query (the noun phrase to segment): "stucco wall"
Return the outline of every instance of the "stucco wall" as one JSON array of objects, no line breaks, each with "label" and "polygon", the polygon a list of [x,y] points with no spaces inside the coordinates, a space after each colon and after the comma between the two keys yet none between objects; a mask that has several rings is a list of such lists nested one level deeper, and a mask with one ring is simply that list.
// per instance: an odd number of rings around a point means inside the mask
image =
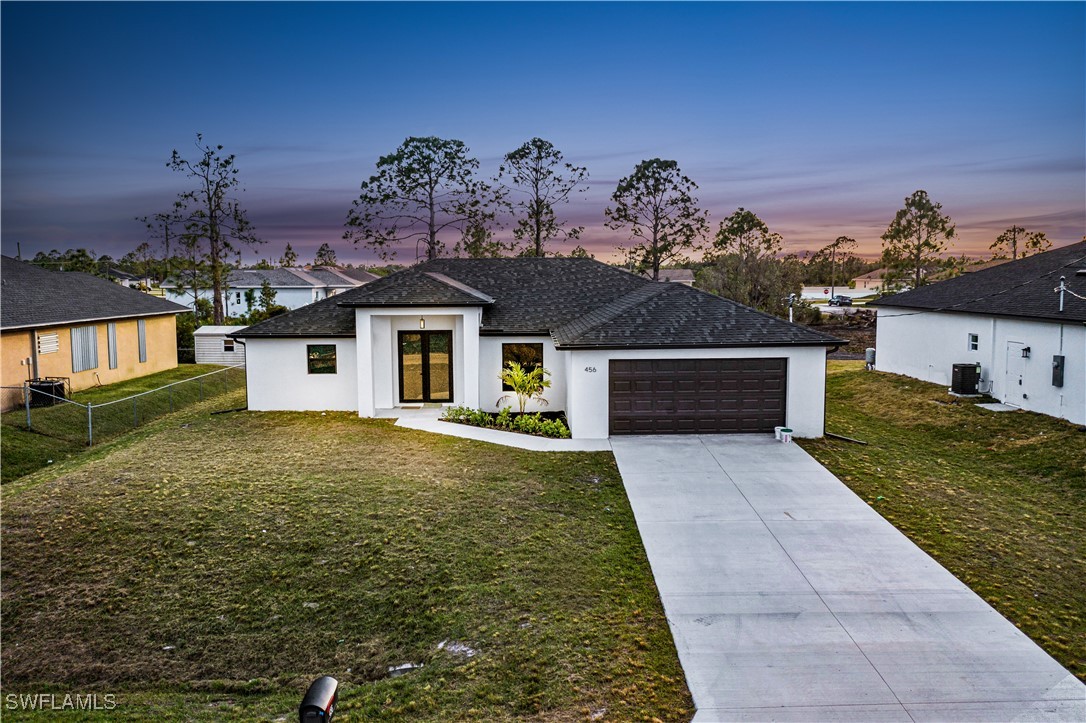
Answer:
[{"label": "stucco wall", "polygon": [[[879,308],[876,343],[876,369],[950,386],[953,363],[980,362],[982,369],[981,391],[989,392],[996,399],[1025,409],[1066,419],[1078,424],[1086,424],[1086,328],[1082,325],[1012,319],[978,315],[932,312],[915,312],[907,309]],[[1052,386],[1052,357],[1060,353],[1066,358],[1063,388]],[[970,333],[978,335],[979,349],[968,351],[968,337]],[[1020,346],[1030,346],[1030,358],[1022,359]],[[1020,372],[1023,384],[1016,383]]]},{"label": "stucco wall", "polygon": [[20,387],[32,375],[28,374],[30,367],[23,364],[31,355],[32,343],[32,332],[28,331],[4,332],[0,338],[0,385],[6,388],[0,394],[0,410],[7,411],[20,403],[22,399],[22,391],[15,389],[8,389],[5,387]]},{"label": "stucco wall", "polygon": [[[549,404],[543,405],[532,400],[526,407],[527,412],[546,411],[566,411],[568,360],[569,353],[557,351],[550,337],[534,336],[510,336],[508,337],[480,337],[479,378],[481,408],[490,411],[498,411],[500,407],[509,406],[518,412],[518,402],[513,392],[503,392],[499,376],[502,366],[502,345],[508,343],[543,343],[543,367],[552,373],[548,378],[552,385],[542,394]],[[501,404],[497,404],[499,398],[505,395],[509,395]]]},{"label": "stucco wall", "polygon": [[[95,322],[97,342],[98,367],[76,373],[72,372],[71,325],[45,327],[31,331],[8,332],[3,335],[3,385],[21,385],[27,378],[28,366],[20,366],[20,360],[32,357],[34,335],[57,333],[58,348],[57,352],[37,354],[37,377],[57,376],[70,378],[70,391],[78,391],[100,384],[105,385],[170,369],[177,366],[176,320],[174,314],[145,317],[147,362],[139,362],[138,324],[136,319],[115,320],[117,344],[117,369],[109,369],[107,322]],[[18,396],[4,394],[5,409]],[[78,324],[87,327],[93,324]]]},{"label": "stucco wall", "polygon": [[[356,351],[355,339],[332,338],[270,339],[249,338],[244,340],[247,344],[246,371],[248,408],[255,411],[291,410],[298,411],[355,411],[358,407]],[[337,348],[337,365],[335,374],[308,374],[306,346],[310,344],[334,344]]]},{"label": "stucco wall", "polygon": [[[324,289],[318,296],[314,287],[286,287],[276,289],[275,303],[292,310],[311,303],[316,300],[324,297]],[[224,293],[224,306],[229,316],[238,316],[248,313],[248,306],[245,301],[245,293],[248,289],[232,289]],[[175,289],[163,287],[165,299],[193,308],[193,297],[191,291],[177,293]],[[211,290],[200,290],[199,298],[212,299]],[[260,288],[254,290],[256,294],[256,302],[258,306]],[[237,296],[238,292],[242,295],[239,303]]]},{"label": "stucco wall", "polygon": [[358,356],[363,360],[373,360],[359,366],[357,371],[358,409],[361,416],[373,416],[378,409],[389,409],[399,406],[398,331],[419,331],[419,317],[425,318],[425,331],[452,330],[453,372],[453,404],[478,407],[480,402],[479,387],[479,337],[477,331],[480,323],[481,309],[477,307],[417,307],[398,309],[356,309],[356,330],[359,340]]},{"label": "stucco wall", "polygon": [[793,429],[796,437],[820,437],[824,432],[825,377],[826,351],[824,347],[769,347],[765,348],[572,351],[570,360],[571,372],[567,380],[567,412],[574,438],[599,439],[608,437],[609,359],[771,358],[788,358],[786,424]]}]

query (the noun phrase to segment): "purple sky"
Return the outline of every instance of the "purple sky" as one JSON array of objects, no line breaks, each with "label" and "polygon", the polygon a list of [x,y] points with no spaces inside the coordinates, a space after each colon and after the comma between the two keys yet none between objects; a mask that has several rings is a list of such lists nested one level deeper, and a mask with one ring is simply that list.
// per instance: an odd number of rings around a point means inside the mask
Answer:
[{"label": "purple sky", "polygon": [[164,165],[173,148],[191,152],[195,132],[237,154],[249,217],[267,244],[245,258],[279,258],[288,240],[306,261],[321,243],[330,242],[342,261],[372,262],[375,255],[341,240],[344,219],[361,181],[373,173],[375,161],[413,134],[463,139],[491,176],[501,156],[533,136],[545,137],[591,173],[590,191],[559,214],[587,228],[584,244],[603,259],[627,239],[603,227],[603,210],[617,181],[645,157],[672,158],[700,185],[700,199],[715,224],[740,206],[753,210],[786,239],[786,251],[813,250],[844,234],[860,239],[863,254],[878,255],[881,235],[906,196],[923,187],[958,224],[954,252],[978,255],[1011,223],[1046,232],[1057,245],[1078,241],[1086,230],[1086,8],[1082,3],[444,4],[114,4],[2,4],[2,245],[5,255],[76,246],[119,256],[145,239],[134,218],[167,209],[186,182]]}]

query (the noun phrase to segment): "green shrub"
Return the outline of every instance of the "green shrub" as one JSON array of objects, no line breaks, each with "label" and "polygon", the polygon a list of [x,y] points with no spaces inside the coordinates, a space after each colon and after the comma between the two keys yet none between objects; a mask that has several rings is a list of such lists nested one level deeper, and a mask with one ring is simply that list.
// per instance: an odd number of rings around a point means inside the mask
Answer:
[{"label": "green shrub", "polygon": [[510,407],[504,407],[495,415],[482,410],[464,406],[446,407],[440,418],[445,421],[460,423],[485,428],[493,428],[552,438],[570,438],[571,434],[566,424],[559,420],[544,419],[540,413],[513,415]]}]

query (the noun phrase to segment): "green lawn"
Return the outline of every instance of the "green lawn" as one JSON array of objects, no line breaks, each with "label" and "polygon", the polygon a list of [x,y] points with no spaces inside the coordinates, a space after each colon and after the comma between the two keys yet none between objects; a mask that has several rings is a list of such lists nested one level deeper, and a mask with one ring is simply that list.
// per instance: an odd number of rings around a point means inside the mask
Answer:
[{"label": "green lawn", "polygon": [[[168,416],[80,458],[4,486],[2,693],[95,691],[115,694],[118,706],[99,719],[217,720],[292,719],[308,682],[324,673],[342,681],[339,720],[687,720],[694,712],[649,568],[613,458],[607,453],[538,454],[397,428],[386,420],[362,420],[351,414],[239,413],[212,416],[198,410]],[[387,668],[421,662],[425,667],[390,680]]]},{"label": "green lawn", "polygon": [[803,441],[801,445],[908,536],[1020,628],[1079,678],[1086,679],[1086,505],[1086,431],[1065,421],[1027,412],[993,413],[947,395],[946,388],[900,376],[864,371],[862,362],[831,362],[827,386],[827,431],[866,441],[868,447],[830,439]]},{"label": "green lawn", "polygon": [[[0,418],[0,481],[5,483],[54,463],[81,455],[86,451],[86,411],[72,405],[60,404],[54,407],[32,408],[32,430],[26,429],[26,414],[23,408],[5,413]],[[221,370],[219,365],[181,365],[176,368],[139,378],[100,387],[95,387],[72,394],[70,399],[81,404],[98,404],[127,397],[161,387],[168,384]],[[115,435],[116,430],[128,431],[131,414],[128,408],[108,408],[100,413],[100,422],[119,422],[101,430],[100,439]],[[175,401],[180,405],[186,395],[178,390]],[[123,414],[124,422],[109,418]]]}]

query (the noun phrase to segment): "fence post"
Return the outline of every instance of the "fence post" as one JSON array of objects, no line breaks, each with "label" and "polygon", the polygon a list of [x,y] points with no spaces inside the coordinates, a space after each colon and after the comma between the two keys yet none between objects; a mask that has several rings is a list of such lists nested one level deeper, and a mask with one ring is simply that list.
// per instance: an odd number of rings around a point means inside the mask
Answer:
[{"label": "fence post", "polygon": [[32,423],[30,407],[30,393],[29,384],[24,384],[24,402],[26,413],[26,421],[27,429],[32,429]]},{"label": "fence post", "polygon": [[134,397],[132,405],[133,407],[133,427],[138,427],[137,404],[137,398]]},{"label": "fence post", "polygon": [[169,388],[169,405],[171,414],[174,410],[173,401],[173,387],[172,384]]},{"label": "fence post", "polygon": [[92,410],[93,408],[91,404],[86,405],[87,413],[87,431],[88,437],[87,446],[93,446],[93,425],[92,416],[93,418]]},{"label": "fence post", "polygon": [[203,401],[203,379],[201,376],[198,380],[199,395],[200,401]]}]

